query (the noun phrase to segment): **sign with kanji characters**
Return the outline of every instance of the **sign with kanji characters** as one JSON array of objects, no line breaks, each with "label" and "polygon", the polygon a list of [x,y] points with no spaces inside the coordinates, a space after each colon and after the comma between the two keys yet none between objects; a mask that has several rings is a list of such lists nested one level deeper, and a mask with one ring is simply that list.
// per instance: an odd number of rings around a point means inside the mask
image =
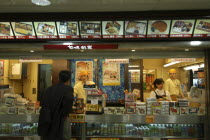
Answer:
[{"label": "sign with kanji characters", "polygon": [[31,22],[11,22],[13,29],[14,29],[14,33],[16,37],[16,39],[36,39],[35,31],[34,30],[33,23]]},{"label": "sign with kanji characters", "polygon": [[58,39],[58,35],[57,34],[55,22],[34,22],[34,24],[38,40],[39,39]]},{"label": "sign with kanji characters", "polygon": [[97,44],[89,45],[83,44],[85,45],[44,45],[44,49],[51,49],[55,50],[59,49],[74,50],[85,50],[100,49],[118,49],[118,44],[99,44],[101,45]]},{"label": "sign with kanji characters", "polygon": [[171,30],[170,37],[175,38],[179,37],[184,38],[192,37],[193,29],[195,22],[195,20],[174,20],[173,19],[172,24]]},{"label": "sign with kanji characters", "polygon": [[0,76],[4,76],[4,60],[0,60]]},{"label": "sign with kanji characters", "polygon": [[201,20],[197,20],[195,28],[193,37],[210,37],[210,19],[199,19]]},{"label": "sign with kanji characters", "polygon": [[57,27],[60,40],[61,39],[79,39],[79,35],[78,22],[63,21],[61,22],[55,22],[57,23]]},{"label": "sign with kanji characters", "polygon": [[151,20],[149,21],[148,22],[148,26],[147,37],[150,38],[167,38],[169,37],[169,33],[171,20]]},{"label": "sign with kanji characters", "polygon": [[12,29],[12,28],[9,22],[0,22],[0,39],[15,39]]},{"label": "sign with kanji characters", "polygon": [[124,32],[123,34],[124,26],[124,21],[103,21],[102,23],[103,33],[103,37],[104,39],[117,38],[123,38]]},{"label": "sign with kanji characters", "polygon": [[80,24],[80,30],[81,38],[84,39],[96,39],[101,38],[101,21],[81,21]]},{"label": "sign with kanji characters", "polygon": [[183,62],[195,62],[196,60],[196,58],[174,58],[170,60],[173,62],[178,62],[176,61]]},{"label": "sign with kanji characters", "polygon": [[125,63],[123,64],[128,63],[129,63],[129,59],[105,59],[105,62],[108,63]]}]

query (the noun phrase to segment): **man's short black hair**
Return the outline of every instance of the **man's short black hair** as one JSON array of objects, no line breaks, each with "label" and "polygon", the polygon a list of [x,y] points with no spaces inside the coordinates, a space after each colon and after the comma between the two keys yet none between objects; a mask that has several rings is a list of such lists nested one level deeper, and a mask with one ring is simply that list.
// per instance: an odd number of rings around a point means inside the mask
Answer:
[{"label": "man's short black hair", "polygon": [[60,83],[64,83],[70,80],[70,71],[65,70],[61,70],[63,71],[60,71],[59,76],[59,81]]},{"label": "man's short black hair", "polygon": [[156,84],[159,85],[165,82],[164,81],[162,78],[157,78],[153,83],[154,87],[157,88]]}]

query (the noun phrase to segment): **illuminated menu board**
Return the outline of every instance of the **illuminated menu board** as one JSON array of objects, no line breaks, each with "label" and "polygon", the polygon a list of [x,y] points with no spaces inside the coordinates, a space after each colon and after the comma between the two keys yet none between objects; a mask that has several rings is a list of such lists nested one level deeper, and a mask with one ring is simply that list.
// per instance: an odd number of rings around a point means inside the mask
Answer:
[{"label": "illuminated menu board", "polygon": [[81,21],[80,24],[80,30],[81,38],[84,39],[94,39],[101,38],[101,22],[99,21]]},{"label": "illuminated menu board", "polygon": [[145,38],[146,36],[147,21],[125,21],[125,38]]},{"label": "illuminated menu board", "polygon": [[124,21],[104,21],[102,22],[103,34],[103,38],[107,39],[110,38],[123,38],[124,33],[123,35],[124,25]]},{"label": "illuminated menu board", "polygon": [[195,21],[196,20],[174,20],[173,19],[172,24],[171,30],[170,37],[174,38],[179,37],[192,37],[193,29]]},{"label": "illuminated menu board", "polygon": [[34,24],[38,40],[39,39],[57,39],[58,37],[57,33],[56,28],[55,22],[34,22]]},{"label": "illuminated menu board", "polygon": [[169,33],[170,29],[171,20],[150,20],[148,23],[148,28],[147,37],[150,38],[167,38],[169,37]]},{"label": "illuminated menu board", "polygon": [[193,37],[210,37],[210,19],[199,19],[201,20],[197,20],[195,28]]},{"label": "illuminated menu board", "polygon": [[78,39],[79,37],[79,35],[78,22],[74,22],[64,21],[62,22],[57,22],[57,26],[59,37],[59,38],[64,39]]},{"label": "illuminated menu board", "polygon": [[10,22],[0,22],[0,39],[14,39],[15,38],[13,33],[12,28],[10,24]]},{"label": "illuminated menu board", "polygon": [[33,23],[31,22],[11,22],[13,29],[14,29],[14,33],[16,37],[16,39],[36,39],[35,31],[34,30]]}]

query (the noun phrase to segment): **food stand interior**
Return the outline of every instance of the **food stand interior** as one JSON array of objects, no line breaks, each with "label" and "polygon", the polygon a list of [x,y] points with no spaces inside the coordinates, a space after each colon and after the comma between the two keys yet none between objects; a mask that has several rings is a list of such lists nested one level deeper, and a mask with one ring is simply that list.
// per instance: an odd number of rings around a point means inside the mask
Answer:
[{"label": "food stand interior", "polygon": [[[169,69],[176,69],[178,78],[184,87],[183,91],[186,97],[190,99],[190,90],[192,86],[202,89],[203,93],[202,97],[200,99],[200,104],[205,104],[205,83],[204,76],[199,76],[199,72],[204,75],[205,66],[204,63],[204,49],[207,42],[204,42],[202,47],[191,47],[188,42],[172,42],[168,43],[162,42],[158,43],[120,43],[118,50],[87,50],[83,51],[79,50],[44,50],[40,46],[44,45],[42,44],[28,45],[30,44],[21,44],[23,47],[22,51],[17,49],[19,44],[12,44],[6,49],[1,49],[0,55],[4,64],[3,65],[3,75],[0,80],[0,85],[8,85],[13,89],[15,94],[19,94],[31,102],[40,101],[45,89],[51,85],[58,82],[58,74],[60,70],[69,70],[72,72],[71,79],[75,77],[76,61],[92,61],[94,66],[92,69],[94,72],[93,80],[98,88],[102,89],[103,93],[108,95],[107,102],[107,106],[125,106],[120,103],[125,97],[124,91],[127,90],[132,93],[137,88],[137,99],[140,101],[145,102],[150,96],[151,91],[154,90],[153,81],[157,78],[163,78],[164,81],[169,78],[168,73]],[[101,115],[100,116],[92,114],[90,115],[85,115],[88,122],[85,126],[83,123],[72,123],[72,138],[77,139],[104,138],[121,138],[119,139],[140,138],[136,133],[140,133],[133,130],[128,134],[122,129],[129,127],[129,129],[135,129],[143,131],[142,129],[147,127],[146,122],[141,120],[146,120],[145,116],[137,117],[133,119],[128,115],[117,115],[116,118],[111,121],[109,117]],[[161,138],[191,138],[204,139],[203,132],[200,136],[198,129],[204,129],[202,116],[196,117],[198,115],[186,116],[163,116],[161,115],[156,117],[156,121],[151,124],[147,124],[155,131],[156,124],[166,124],[165,129],[176,128],[178,129],[179,124],[184,126],[189,124],[189,129],[193,128],[190,136],[186,134],[184,136],[177,133],[169,134],[169,136],[158,136],[157,132],[141,135],[142,138],[156,135]],[[109,86],[112,90],[106,90],[106,86],[101,85],[102,83],[103,62],[107,59],[129,59],[129,63],[124,64],[120,64],[120,86]],[[27,56],[29,52],[31,56],[36,57],[38,62],[19,62],[21,61],[19,56]],[[115,121],[114,124],[113,129],[120,127],[119,132],[116,130],[108,135],[103,128],[107,129],[107,124],[112,123]],[[183,60],[167,67],[165,65],[173,62],[171,58],[195,58],[189,62]],[[33,119],[30,121],[36,123],[37,118],[36,115],[31,115]],[[75,82],[71,81],[71,85],[74,86]],[[115,92],[120,96],[114,96]],[[6,131],[4,136],[10,132]],[[22,123],[20,120],[15,123]],[[102,120],[106,120],[105,124]],[[18,119],[18,114],[16,118]],[[13,123],[14,121],[9,122]]]}]

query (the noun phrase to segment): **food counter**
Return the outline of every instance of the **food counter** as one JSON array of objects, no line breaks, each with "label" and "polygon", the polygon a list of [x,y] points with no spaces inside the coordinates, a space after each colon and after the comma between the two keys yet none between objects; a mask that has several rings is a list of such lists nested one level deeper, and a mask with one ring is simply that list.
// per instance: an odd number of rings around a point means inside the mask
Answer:
[{"label": "food counter", "polygon": [[[204,139],[203,132],[205,115],[186,115],[182,116],[178,115],[155,115],[157,116],[149,115],[112,115],[104,114],[102,115],[85,115],[85,123],[77,123],[71,122],[72,126],[72,138],[76,139],[99,138],[135,138],[152,137],[156,136],[162,138],[195,138]],[[31,136],[36,135],[36,129],[39,115],[0,115],[0,130],[1,136]],[[147,118],[152,116],[153,120],[152,124],[147,122]],[[23,130],[17,130],[21,128]]]}]

